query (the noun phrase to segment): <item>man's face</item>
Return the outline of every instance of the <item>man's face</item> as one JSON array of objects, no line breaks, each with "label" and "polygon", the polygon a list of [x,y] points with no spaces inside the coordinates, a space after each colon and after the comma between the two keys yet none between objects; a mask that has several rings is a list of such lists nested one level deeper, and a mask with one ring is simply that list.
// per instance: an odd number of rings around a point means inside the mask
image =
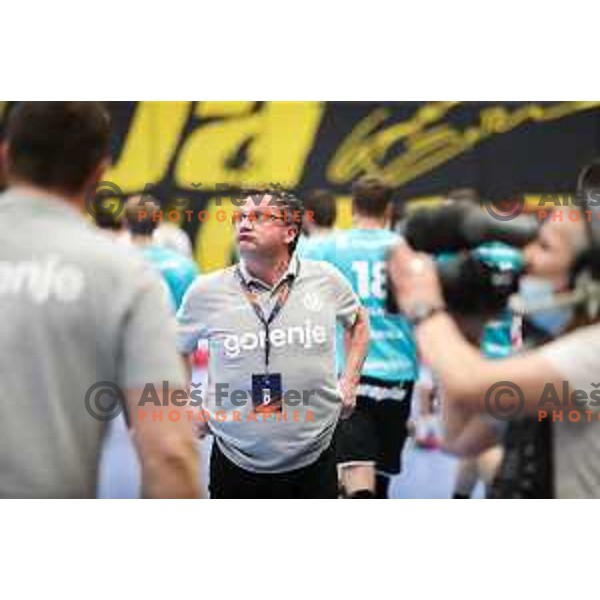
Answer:
[{"label": "man's face", "polygon": [[524,250],[528,273],[552,281],[557,289],[563,287],[568,280],[570,271],[576,257],[576,245],[575,241],[578,237],[582,238],[586,237],[585,224],[582,220],[575,222],[569,220],[567,210],[562,213],[562,221],[554,220],[552,215],[541,227],[536,240],[529,244]]},{"label": "man's face", "polygon": [[241,256],[278,256],[283,252],[287,252],[287,247],[297,234],[300,223],[295,223],[291,220],[290,211],[288,210],[288,221],[284,220],[284,210],[278,206],[272,196],[264,195],[258,203],[259,197],[247,197],[243,206],[238,209],[234,221],[239,252]]}]

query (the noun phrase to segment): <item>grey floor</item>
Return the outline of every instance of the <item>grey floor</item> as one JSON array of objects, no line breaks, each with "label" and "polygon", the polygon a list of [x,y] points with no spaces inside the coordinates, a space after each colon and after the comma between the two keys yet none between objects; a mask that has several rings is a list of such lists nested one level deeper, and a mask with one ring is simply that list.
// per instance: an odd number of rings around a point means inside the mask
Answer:
[{"label": "grey floor", "polygon": [[[453,483],[457,460],[443,452],[418,449],[410,439],[404,451],[403,464],[403,473],[392,480],[389,496],[396,498],[431,499],[451,497]],[[132,445],[123,419],[120,418],[110,424],[100,467],[98,493],[98,498],[140,498],[140,475],[139,464]],[[204,485],[208,484],[206,478],[211,439],[208,438],[197,444],[201,455],[201,477]],[[478,486],[473,496],[482,497],[482,488]],[[193,380],[199,381],[200,375]]]}]

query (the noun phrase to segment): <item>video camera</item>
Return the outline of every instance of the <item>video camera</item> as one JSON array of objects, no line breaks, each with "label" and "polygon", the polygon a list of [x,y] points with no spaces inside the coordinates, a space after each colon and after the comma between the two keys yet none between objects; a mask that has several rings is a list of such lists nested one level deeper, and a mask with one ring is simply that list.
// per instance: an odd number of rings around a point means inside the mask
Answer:
[{"label": "video camera", "polygon": [[[551,298],[533,302],[520,296],[517,292],[524,265],[519,269],[509,266],[503,267],[502,262],[491,263],[480,250],[488,243],[502,243],[517,249],[522,248],[538,236],[539,220],[529,215],[519,215],[509,220],[502,220],[471,202],[451,201],[430,209],[420,209],[411,214],[403,225],[403,235],[414,250],[436,255],[438,259],[438,270],[445,299],[450,310],[455,313],[470,316],[490,315],[508,307],[515,313],[524,316],[546,311],[575,306],[581,308],[588,319],[596,319],[600,313],[600,203],[593,201],[600,196],[600,161],[582,168],[578,183],[578,197],[584,200],[575,204],[581,210],[582,220],[586,223],[587,235],[571,269],[571,283],[569,291],[555,294]],[[394,299],[388,293],[388,311],[398,312]],[[447,253],[454,253],[449,259],[439,260]]]},{"label": "video camera", "polygon": [[[464,315],[493,315],[506,308],[509,297],[517,291],[519,278],[522,273],[524,265],[518,251],[536,237],[539,225],[536,219],[527,215],[520,215],[511,220],[500,220],[471,202],[461,201],[449,201],[435,207],[418,209],[409,216],[403,225],[403,235],[413,250],[436,255],[439,275],[446,303],[452,312]],[[388,294],[388,311],[397,312],[394,300]]]}]

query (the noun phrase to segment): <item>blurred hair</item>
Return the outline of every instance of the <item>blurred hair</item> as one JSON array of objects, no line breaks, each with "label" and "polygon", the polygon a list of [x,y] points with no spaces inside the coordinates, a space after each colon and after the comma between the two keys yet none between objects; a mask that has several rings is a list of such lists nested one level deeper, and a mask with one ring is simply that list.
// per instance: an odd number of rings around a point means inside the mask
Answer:
[{"label": "blurred hair", "polygon": [[151,236],[154,231],[158,226],[160,221],[157,217],[161,210],[161,206],[159,201],[151,195],[145,194],[143,195],[137,195],[129,198],[126,203],[124,213],[128,230],[134,235],[142,235]]},{"label": "blurred hair", "polygon": [[94,198],[93,211],[94,221],[99,228],[117,231],[122,228],[122,221],[120,217],[120,211],[115,207],[113,199],[105,197]]},{"label": "blurred hair", "polygon": [[20,102],[9,113],[5,136],[8,143],[7,171],[8,175],[43,188],[69,193],[79,193],[102,160],[108,157],[110,137],[110,119],[108,113],[100,102]]},{"label": "blurred hair", "polygon": [[309,221],[320,227],[332,228],[337,218],[337,208],[335,196],[330,191],[323,189],[316,189],[307,193],[304,202],[305,211],[309,211],[313,213]]},{"label": "blurred hair", "polygon": [[361,177],[352,184],[352,197],[354,210],[360,214],[373,217],[382,217],[385,213],[387,207],[391,201],[393,193],[393,188],[383,179],[377,176],[366,175]]}]

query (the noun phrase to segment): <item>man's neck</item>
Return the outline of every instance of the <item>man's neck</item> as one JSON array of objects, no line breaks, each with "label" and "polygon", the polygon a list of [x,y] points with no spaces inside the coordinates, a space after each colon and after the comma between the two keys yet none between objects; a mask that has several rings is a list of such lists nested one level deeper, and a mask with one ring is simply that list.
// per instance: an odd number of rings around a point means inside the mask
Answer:
[{"label": "man's neck", "polygon": [[133,245],[140,246],[147,246],[152,244],[153,240],[151,235],[147,235],[131,234],[131,241]]},{"label": "man's neck", "polygon": [[244,265],[249,274],[263,282],[271,287],[277,283],[288,269],[291,257],[287,255],[273,259],[250,257],[243,257]]},{"label": "man's neck", "polygon": [[363,215],[357,214],[353,214],[353,227],[357,229],[384,229],[388,228],[388,223],[386,217],[374,217]]}]

